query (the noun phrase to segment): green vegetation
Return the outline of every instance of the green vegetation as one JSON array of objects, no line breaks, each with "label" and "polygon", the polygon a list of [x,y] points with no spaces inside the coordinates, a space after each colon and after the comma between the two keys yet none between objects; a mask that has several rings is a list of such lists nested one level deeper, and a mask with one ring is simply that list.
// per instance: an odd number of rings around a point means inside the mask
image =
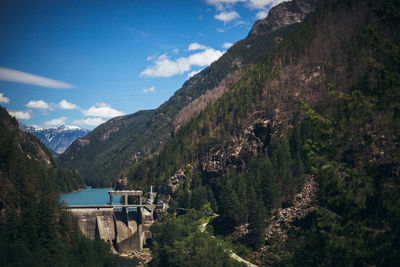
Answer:
[{"label": "green vegetation", "polygon": [[142,158],[160,150],[172,137],[174,130],[173,123],[176,116],[181,109],[208,91],[215,87],[230,73],[239,69],[239,64],[243,66],[260,62],[277,44],[275,38],[285,38],[297,25],[290,25],[268,34],[256,36],[251,35],[232,46],[221,58],[197,75],[191,78],[167,101],[155,110],[142,111],[125,116],[113,119],[101,125],[88,134],[84,139],[91,141],[87,144],[75,142],[59,157],[60,164],[64,167],[73,168],[80,172],[87,185],[98,187],[118,186],[117,182],[119,173]]},{"label": "green vegetation", "polygon": [[364,56],[364,61],[368,68],[365,78],[355,85],[347,92],[340,92],[331,84],[330,100],[335,108],[322,114],[304,104],[308,120],[312,122],[314,134],[306,146],[313,171],[319,185],[319,203],[300,232],[292,232],[288,243],[276,251],[278,264],[311,265],[338,265],[361,266],[365,265],[386,266],[396,266],[400,264],[399,251],[399,223],[400,219],[399,206],[399,152],[400,122],[399,117],[400,77],[399,73],[400,59],[399,35],[391,35],[389,39],[387,34],[399,27],[398,16],[391,12],[399,6],[399,1],[386,1],[383,5],[373,10],[379,16],[379,24],[369,24],[365,29],[361,42],[364,46],[361,52]]},{"label": "green vegetation", "polygon": [[[98,127],[83,138],[87,143],[74,142],[59,158],[60,165],[78,170],[81,174],[86,184],[95,187],[109,187],[116,179],[116,175],[124,165],[135,163],[133,155],[137,152],[144,153],[142,149],[143,143],[133,141],[145,137],[144,133],[147,126],[147,122],[152,116],[153,111],[140,111],[140,112],[122,117],[116,118]],[[143,142],[150,144],[147,139]]]},{"label": "green vegetation", "polygon": [[[233,54],[226,53],[222,59],[191,80],[158,110],[139,113],[111,121],[92,132],[88,138],[92,145],[74,145],[82,151],[84,160],[68,161],[73,154],[65,153],[64,166],[71,166],[80,162],[79,168],[83,169],[96,159],[98,170],[88,168],[85,177],[92,185],[107,185],[118,171],[127,166],[119,175],[128,178],[129,187],[147,189],[151,183],[161,189],[165,181],[179,170],[184,170],[186,180],[171,195],[169,214],[151,227],[153,235],[153,266],[231,266],[238,263],[231,259],[227,251],[235,227],[248,224],[248,233],[233,244],[247,255],[267,245],[262,265],[309,266],[323,265],[334,266],[400,266],[399,194],[400,152],[400,22],[398,12],[400,5],[399,0],[369,1],[328,0],[307,20],[298,27],[273,53],[269,53],[255,64],[244,67],[242,77],[217,101],[196,115],[171,136],[171,121],[183,106],[217,84],[231,69],[229,64],[219,66]],[[104,263],[113,262],[111,256],[103,252],[103,243],[88,241],[80,236],[71,218],[60,210],[52,188],[69,188],[46,167],[36,159],[28,159],[27,155],[35,156],[34,147],[21,143],[21,151],[15,144],[15,134],[1,134],[1,207],[8,215],[1,217],[0,263],[16,258],[20,250],[27,256],[21,260],[31,261],[36,253],[41,256],[43,265],[59,264],[58,259],[91,265],[96,256]],[[279,237],[265,241],[265,228],[268,221],[278,210],[292,205],[307,176],[313,176],[319,189],[313,210],[307,217],[294,222],[286,242]],[[131,165],[134,160],[117,156],[141,152],[142,156],[158,151]],[[219,213],[202,232],[198,227],[215,213]],[[268,128],[256,128],[264,121],[270,121]],[[242,54],[241,46],[233,46],[232,51]],[[122,137],[130,132],[129,146]],[[95,178],[98,171],[105,174]],[[232,156],[232,150],[241,152]],[[8,126],[1,131],[7,133]]]},{"label": "green vegetation", "polygon": [[116,266],[118,258],[110,253],[110,246],[99,240],[89,240],[82,236],[79,229],[71,215],[61,209],[58,192],[65,191],[77,188],[80,184],[79,176],[76,172],[59,168],[49,151],[41,144],[37,138],[18,129],[17,121],[9,116],[5,108],[0,108],[0,229],[0,266]]},{"label": "green vegetation", "polygon": [[165,218],[162,223],[156,222],[151,226],[153,237],[152,249],[154,252],[151,266],[246,266],[234,260],[230,257],[228,247],[221,238],[216,238],[205,232],[199,230],[202,220],[206,214],[190,209],[187,213],[176,218]]},{"label": "green vegetation", "polygon": [[[399,21],[398,17],[399,1],[387,1],[378,3],[371,1],[328,1],[308,20],[294,31],[272,55],[268,55],[262,63],[248,67],[246,73],[221,98],[194,117],[175,134],[159,152],[125,170],[122,174],[130,179],[130,186],[137,187],[155,184],[159,187],[179,169],[184,169],[188,180],[172,195],[171,214],[182,208],[197,208],[208,201],[219,215],[212,224],[215,233],[228,235],[239,225],[249,223],[249,233],[241,242],[255,250],[265,245],[264,232],[266,222],[277,210],[291,205],[294,196],[303,185],[305,176],[313,176],[319,188],[315,209],[304,219],[295,223],[300,229],[290,232],[288,241],[268,240],[269,251],[264,264],[277,265],[351,265],[393,266],[399,264],[399,186],[400,90]],[[229,149],[250,125],[266,118],[274,122],[274,128],[256,149],[243,153],[237,162],[222,165],[223,169],[210,172],[202,168],[209,154],[228,153]],[[177,245],[164,240],[165,246],[154,246],[155,254],[160,253],[167,259],[176,253]],[[178,218],[168,218],[168,223],[172,225],[180,223]]]}]

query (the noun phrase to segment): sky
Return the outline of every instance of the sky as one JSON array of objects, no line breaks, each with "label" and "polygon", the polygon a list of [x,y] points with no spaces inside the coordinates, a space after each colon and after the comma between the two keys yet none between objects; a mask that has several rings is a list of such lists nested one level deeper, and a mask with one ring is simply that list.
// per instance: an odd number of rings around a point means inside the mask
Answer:
[{"label": "sky", "polygon": [[267,16],[269,9],[281,0],[138,0],[0,0],[0,105],[6,108],[8,112],[24,124],[45,128],[56,127],[62,125],[73,125],[91,129],[114,117],[133,113],[140,110],[155,109],[170,98],[183,84],[189,78],[208,66],[226,52],[232,44],[246,37],[255,21]]}]

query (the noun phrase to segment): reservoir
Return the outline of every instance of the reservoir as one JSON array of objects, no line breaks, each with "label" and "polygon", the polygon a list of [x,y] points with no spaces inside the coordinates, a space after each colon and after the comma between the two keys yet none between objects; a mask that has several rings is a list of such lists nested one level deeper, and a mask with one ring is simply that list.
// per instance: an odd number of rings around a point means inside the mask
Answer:
[{"label": "reservoir", "polygon": [[[66,203],[66,205],[103,205],[108,204],[110,200],[108,192],[113,190],[110,188],[93,188],[89,187],[85,189],[78,192],[73,192],[69,193],[61,194],[60,201]],[[121,196],[113,196],[113,204],[118,204]]]}]

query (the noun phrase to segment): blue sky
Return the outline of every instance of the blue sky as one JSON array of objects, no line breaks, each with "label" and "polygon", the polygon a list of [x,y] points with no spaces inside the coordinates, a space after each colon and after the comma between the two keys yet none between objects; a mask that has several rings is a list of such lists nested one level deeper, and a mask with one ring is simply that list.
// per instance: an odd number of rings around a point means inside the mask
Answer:
[{"label": "blue sky", "polygon": [[6,107],[9,112],[25,124],[43,127],[55,127],[62,124],[79,126],[84,128],[91,129],[115,116],[133,113],[139,110],[156,108],[171,97],[190,76],[203,69],[218,58],[235,42],[246,37],[254,22],[259,18],[265,17],[270,7],[282,1],[260,0],[200,0],[196,1],[110,0],[38,0],[34,1],[2,0],[0,4],[0,105]]}]

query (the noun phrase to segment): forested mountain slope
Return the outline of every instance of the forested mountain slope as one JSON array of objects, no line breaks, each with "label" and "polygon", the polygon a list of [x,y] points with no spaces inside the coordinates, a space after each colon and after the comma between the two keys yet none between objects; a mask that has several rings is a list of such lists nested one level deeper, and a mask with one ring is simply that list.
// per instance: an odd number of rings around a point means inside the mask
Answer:
[{"label": "forested mountain slope", "polygon": [[116,266],[117,260],[110,252],[110,247],[100,240],[95,241],[86,239],[80,232],[78,226],[70,214],[62,210],[59,201],[59,190],[73,190],[81,186],[81,180],[77,172],[60,168],[51,154],[39,140],[34,136],[19,130],[17,120],[9,116],[5,109],[1,107],[0,112],[0,266],[106,266]]},{"label": "forested mountain slope", "polygon": [[[154,229],[156,242],[154,249],[158,264],[165,265],[184,249],[190,251],[190,247],[180,248],[176,244],[189,241],[193,234],[183,232],[179,240],[170,241],[163,239],[163,227],[171,227],[175,219],[178,227],[181,210],[195,210],[203,212],[209,208],[220,215],[212,222],[211,233],[228,236],[254,250],[254,254],[247,252],[249,259],[264,265],[326,265],[330,266],[357,265],[393,266],[399,264],[399,223],[400,123],[399,119],[400,101],[400,69],[399,1],[342,1],[324,0],[316,12],[298,27],[272,52],[267,55],[261,63],[249,66],[221,97],[183,125],[160,151],[121,172],[121,178],[127,179],[131,188],[144,187],[154,183],[159,189],[158,201],[170,204],[168,219]],[[298,202],[297,193],[310,182],[315,182],[316,194],[307,207],[307,215],[289,223],[288,238],[279,236],[279,231],[265,239],[265,229],[270,228],[268,222],[278,222],[272,216],[281,216],[283,210]],[[235,234],[239,227],[243,230],[241,234]],[[284,225],[276,225],[277,230]]]},{"label": "forested mountain slope", "polygon": [[[80,172],[87,183],[94,186],[108,186],[114,182],[119,172],[143,157],[159,150],[174,134],[190,117],[205,107],[208,102],[213,101],[225,92],[230,85],[241,77],[243,68],[248,65],[260,62],[265,56],[269,52],[287,36],[316,6],[316,0],[297,0],[281,4],[271,9],[270,16],[275,16],[274,20],[268,19],[264,22],[259,22],[248,36],[231,47],[222,57],[207,68],[187,81],[171,98],[156,110],[142,111],[126,116],[115,118],[98,127],[85,137],[77,140],[71,146],[64,154],[60,156],[60,161],[63,166],[75,168]],[[191,103],[191,107],[184,110]],[[202,96],[201,100],[196,99]]]},{"label": "forested mountain slope", "polygon": [[[79,173],[74,170],[60,167],[50,151],[46,147],[37,137],[32,134],[26,133],[19,129],[19,125],[17,121],[9,115],[7,111],[2,107],[0,107],[0,123],[2,139],[1,147],[2,149],[2,156],[1,160],[3,169],[3,178],[12,177],[23,173],[29,176],[29,172],[24,172],[24,168],[25,166],[28,170],[30,165],[41,165],[41,173],[32,173],[32,180],[37,179],[40,179],[40,175],[51,178],[57,192],[70,192],[85,187],[85,184]],[[35,179],[33,175],[38,175]]]}]

